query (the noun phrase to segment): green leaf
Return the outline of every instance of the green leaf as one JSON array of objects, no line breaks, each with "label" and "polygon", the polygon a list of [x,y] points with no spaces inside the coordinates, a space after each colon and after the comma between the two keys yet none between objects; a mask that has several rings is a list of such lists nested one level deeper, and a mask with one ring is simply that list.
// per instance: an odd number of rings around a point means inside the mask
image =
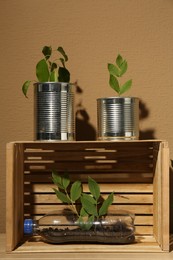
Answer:
[{"label": "green leaf", "polygon": [[109,83],[112,88],[119,94],[120,90],[119,84],[117,79],[115,79],[117,78],[112,75],[110,75],[110,78]]},{"label": "green leaf", "polygon": [[79,217],[76,223],[82,228],[80,229],[83,229],[84,221],[82,217],[83,216],[79,216]]},{"label": "green leaf", "polygon": [[116,63],[119,68],[120,68],[123,62],[123,59],[121,55],[118,55],[116,59]]},{"label": "green leaf", "polygon": [[67,190],[68,185],[69,187],[70,181],[69,176],[67,174],[63,176],[62,179],[62,184],[65,190],[66,188]]},{"label": "green leaf", "polygon": [[50,68],[51,66],[50,71],[53,71],[57,68],[57,64],[53,62],[52,64],[50,61]]},{"label": "green leaf", "polygon": [[38,79],[39,82],[48,82],[49,80],[49,72],[48,65],[45,59],[43,59],[37,63],[36,68],[36,75]]},{"label": "green leaf", "polygon": [[31,83],[32,82],[28,80],[28,81],[25,82],[22,87],[22,91],[26,98],[27,98],[27,95],[28,89]]},{"label": "green leaf", "polygon": [[92,215],[90,216],[89,217],[86,223],[85,224],[85,230],[89,230],[93,225],[94,220],[94,216]]},{"label": "green leaf", "polygon": [[89,189],[91,193],[96,200],[98,200],[100,196],[100,188],[97,182],[90,177],[88,177],[88,183]]},{"label": "green leaf", "polygon": [[51,46],[44,46],[42,52],[44,55],[47,61],[48,58],[49,59],[52,53],[52,50]]},{"label": "green leaf", "polygon": [[119,77],[120,75],[120,70],[113,64],[108,64],[108,68],[110,75],[116,76]]},{"label": "green leaf", "polygon": [[92,203],[87,199],[86,199],[85,195],[84,197],[82,193],[81,200],[82,206],[86,212],[90,215],[98,216],[96,215],[98,215],[96,207],[96,205]]},{"label": "green leaf", "polygon": [[120,75],[121,77],[127,70],[127,66],[128,68],[127,63],[127,62],[128,61],[124,60],[120,67],[120,72],[121,70]]},{"label": "green leaf", "polygon": [[71,202],[69,198],[62,192],[58,190],[53,188],[54,192],[55,190],[56,195],[62,202],[70,204]]},{"label": "green leaf", "polygon": [[90,230],[86,227],[88,226],[88,222],[85,222],[81,216],[80,216],[77,221],[78,222],[76,222],[81,229],[82,230]]},{"label": "green leaf", "polygon": [[121,86],[120,91],[119,93],[122,94],[124,93],[130,89],[132,84],[132,80],[128,80],[125,84]]},{"label": "green leaf", "polygon": [[62,180],[61,176],[56,173],[56,171],[53,171],[52,174],[52,179],[55,185],[59,187],[60,189],[64,189],[63,185],[62,184]]},{"label": "green leaf", "polygon": [[58,75],[57,70],[55,70],[50,73],[50,77],[49,81],[52,82],[57,82],[58,80],[57,75],[57,73]]},{"label": "green leaf", "polygon": [[79,181],[75,181],[72,185],[70,191],[70,195],[71,199],[73,202],[77,200],[81,195],[82,190],[81,186],[81,182]]},{"label": "green leaf", "polygon": [[85,193],[82,193],[82,196],[86,198],[85,199],[92,203],[93,204],[97,205],[97,201],[90,195]]},{"label": "green leaf", "polygon": [[60,58],[60,60],[64,68],[65,68],[65,60],[62,58]]},{"label": "green leaf", "polygon": [[66,62],[67,60],[68,62],[68,57],[65,52],[63,48],[62,47],[58,47],[57,51],[59,51],[63,56]]},{"label": "green leaf", "polygon": [[77,223],[80,227],[82,230],[89,230],[93,225],[94,220],[94,216],[92,215],[93,216],[89,216],[87,221],[84,221],[82,217],[80,216],[78,219]]},{"label": "green leaf", "polygon": [[59,76],[58,77],[58,81],[61,82],[69,82],[70,80],[70,74],[68,70],[67,69],[63,67],[59,67],[58,72]]},{"label": "green leaf", "polygon": [[88,222],[93,225],[93,223],[95,219],[96,218],[92,215],[88,218]]},{"label": "green leaf", "polygon": [[113,191],[107,198],[108,199],[105,199],[102,205],[99,210],[99,216],[103,216],[103,215],[107,214],[108,209],[109,207],[113,202],[113,193],[114,195]]},{"label": "green leaf", "polygon": [[80,215],[81,217],[85,217],[89,215],[88,214],[83,207],[82,207],[80,211]]}]

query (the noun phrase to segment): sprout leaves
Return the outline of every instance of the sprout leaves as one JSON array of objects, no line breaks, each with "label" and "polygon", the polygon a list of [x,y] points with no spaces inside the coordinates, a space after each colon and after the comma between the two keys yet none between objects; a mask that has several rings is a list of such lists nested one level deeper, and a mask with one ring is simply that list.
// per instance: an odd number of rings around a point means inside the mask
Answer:
[{"label": "sprout leaves", "polygon": [[[42,50],[42,54],[44,55],[44,58],[37,63],[36,68],[36,76],[38,81],[41,82],[66,82],[70,82],[70,73],[66,67],[65,64],[68,60],[68,56],[67,55],[62,47],[58,47],[56,50],[60,56],[52,61],[49,59],[52,57],[53,51],[51,46],[44,46]],[[24,94],[26,98],[27,96],[28,89],[32,81],[28,80],[23,84],[22,89],[23,94]],[[57,63],[57,59],[58,60],[60,64]]]},{"label": "sprout leaves", "polygon": [[124,93],[130,89],[132,84],[132,80],[129,80],[126,82],[121,86],[120,85],[118,79],[119,78],[123,76],[126,72],[128,67],[127,61],[123,59],[121,55],[118,55],[116,59],[116,60],[115,64],[112,64],[108,63],[108,69],[110,76],[109,81],[109,85],[120,95]]},{"label": "sprout leaves", "polygon": [[[72,183],[71,182],[68,175],[66,174],[62,176],[58,175],[55,171],[52,174],[52,179],[54,183],[58,189],[53,188],[54,191],[59,200],[60,200],[64,203],[67,203],[78,218],[77,222],[80,227],[85,230],[90,229],[93,224],[93,221],[98,219],[107,214],[108,208],[113,202],[113,192],[105,199],[101,198],[100,188],[99,184],[95,180],[88,176],[88,188],[90,192],[84,193],[82,185],[80,181],[78,180]],[[79,202],[82,203],[79,208]]]},{"label": "sprout leaves", "polygon": [[36,75],[39,82],[45,82],[49,81],[49,70],[48,65],[45,59],[43,59],[37,63],[36,68]]}]

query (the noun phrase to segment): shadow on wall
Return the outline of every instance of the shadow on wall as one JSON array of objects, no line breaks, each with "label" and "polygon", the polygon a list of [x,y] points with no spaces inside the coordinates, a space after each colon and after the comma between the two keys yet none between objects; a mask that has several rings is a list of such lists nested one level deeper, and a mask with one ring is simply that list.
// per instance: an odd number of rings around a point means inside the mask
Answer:
[{"label": "shadow on wall", "polygon": [[[79,141],[83,141],[96,140],[96,130],[92,124],[90,123],[90,119],[89,115],[86,110],[81,100],[76,106],[76,140]],[[76,83],[75,82],[76,88],[76,95],[81,95],[83,92],[82,88]]]},{"label": "shadow on wall", "polygon": [[[139,121],[147,119],[149,116],[150,112],[145,103],[141,100],[140,99],[139,106]],[[156,139],[155,134],[155,129],[151,128],[144,130],[140,130],[139,133],[139,139],[143,140],[150,139]]]}]

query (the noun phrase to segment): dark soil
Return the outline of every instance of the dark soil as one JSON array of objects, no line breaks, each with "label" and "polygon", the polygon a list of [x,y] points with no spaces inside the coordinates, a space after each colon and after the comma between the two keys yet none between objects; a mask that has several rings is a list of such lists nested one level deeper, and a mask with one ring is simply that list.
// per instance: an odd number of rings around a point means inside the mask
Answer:
[{"label": "dark soil", "polygon": [[120,222],[115,225],[107,227],[101,226],[94,227],[87,231],[83,230],[79,228],[73,229],[69,229],[68,227],[64,229],[52,228],[45,228],[41,231],[40,235],[43,237],[46,242],[57,244],[64,243],[95,243],[116,244],[126,244],[133,243],[135,240],[135,236],[133,231],[127,227],[125,223]]}]

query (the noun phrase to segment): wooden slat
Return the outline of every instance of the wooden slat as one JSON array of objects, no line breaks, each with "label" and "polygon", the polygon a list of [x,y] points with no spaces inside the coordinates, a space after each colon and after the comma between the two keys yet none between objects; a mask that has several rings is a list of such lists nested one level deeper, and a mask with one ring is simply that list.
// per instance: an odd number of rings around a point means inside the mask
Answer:
[{"label": "wooden slat", "polygon": [[[152,193],[153,191],[153,184],[149,184],[125,183],[121,184],[117,183],[113,183],[108,184],[100,184],[100,190],[103,192],[108,193],[113,191],[119,193]],[[53,188],[55,188],[56,187],[52,184],[25,184],[25,192],[38,193],[52,193]],[[88,185],[83,184],[84,189],[84,193],[88,191]]]},{"label": "wooden slat", "polygon": [[145,225],[143,226],[135,226],[135,235],[144,235],[142,236],[147,235],[153,235],[153,226],[151,226],[147,225],[149,226]]},{"label": "wooden slat", "polygon": [[[125,211],[130,212],[134,214],[143,214],[145,215],[149,214],[153,214],[153,205],[111,205],[110,208],[110,210]],[[25,205],[24,207],[24,211],[26,214],[29,213],[33,215],[34,214],[43,214],[43,215],[48,213],[51,211],[60,210],[60,211],[64,209],[64,205],[61,204],[57,205],[49,205],[42,204],[44,205]]]},{"label": "wooden slat", "polygon": [[153,149],[153,143],[155,143],[153,139],[153,141],[146,141],[148,140],[142,141],[128,141],[116,142],[110,141],[112,142],[106,141],[77,141],[79,142],[74,141],[62,142],[64,141],[58,142],[52,142],[54,143],[48,142],[23,142],[24,144],[25,150],[28,149],[40,149],[56,151],[62,151],[67,150],[71,151],[75,150],[94,149],[101,149],[99,148],[105,149],[116,150],[121,148],[122,149],[129,150],[131,153],[132,149],[144,149],[146,148],[149,149]]},{"label": "wooden slat", "polygon": [[[133,178],[133,182],[140,183],[152,183],[153,179],[153,173],[120,173],[114,172],[110,173],[100,172],[96,173],[90,172],[89,176],[97,181],[97,182],[102,183],[110,182],[123,183],[131,183],[131,182]],[[52,181],[51,173],[49,172],[45,173],[39,172],[35,172],[37,173],[30,174],[26,173],[24,176],[24,180],[25,182],[38,183],[51,183]],[[85,173],[79,172],[81,173],[71,173],[73,174],[68,173],[69,176],[71,181],[73,182],[76,180],[82,180],[82,182],[87,182],[88,178],[88,172],[83,172]],[[61,174],[60,171],[59,174]],[[64,174],[64,173],[65,172],[61,173]]]},{"label": "wooden slat", "polygon": [[38,170],[43,172],[48,170],[50,171],[53,169],[59,171],[65,171],[76,172],[85,171],[90,172],[88,171],[93,171],[97,172],[103,170],[107,171],[122,172],[134,172],[132,173],[139,172],[152,172],[152,164],[148,163],[148,160],[147,162],[139,163],[137,160],[135,163],[132,161],[122,163],[118,162],[106,162],[102,161],[104,162],[94,162],[96,163],[90,162],[68,162],[61,162],[49,163],[51,162],[43,163],[37,163],[39,162],[31,163],[25,163],[24,168],[25,171],[30,171],[34,172],[38,171]]},{"label": "wooden slat", "polygon": [[56,160],[63,161],[67,161],[65,160],[71,161],[75,160],[76,161],[103,159],[123,159],[125,158],[130,159],[134,159],[137,157],[138,160],[151,160],[152,157],[153,159],[153,151],[148,149],[138,149],[137,151],[133,150],[129,153],[130,152],[126,150],[112,151],[106,150],[86,151],[88,150],[80,151],[73,151],[73,153],[70,151],[59,152],[55,151],[45,151],[43,150],[39,151],[35,150],[31,151],[25,151],[24,156],[24,160],[30,162],[28,161],[37,160],[51,160],[58,161]]},{"label": "wooden slat", "polygon": [[143,225],[145,226],[150,225],[148,226],[153,226],[153,215],[136,215],[135,218],[135,225]]},{"label": "wooden slat", "polygon": [[[114,195],[114,202],[115,202],[119,204],[152,204],[153,202],[153,195],[151,194],[124,194],[119,193]],[[25,203],[38,204],[45,203],[49,204],[48,203],[54,204],[55,203],[61,203],[61,202],[54,193],[48,194],[43,193],[41,194],[30,194],[30,192],[27,196],[26,194],[24,198]],[[103,198],[105,198],[108,196],[106,195],[102,195]]]}]

